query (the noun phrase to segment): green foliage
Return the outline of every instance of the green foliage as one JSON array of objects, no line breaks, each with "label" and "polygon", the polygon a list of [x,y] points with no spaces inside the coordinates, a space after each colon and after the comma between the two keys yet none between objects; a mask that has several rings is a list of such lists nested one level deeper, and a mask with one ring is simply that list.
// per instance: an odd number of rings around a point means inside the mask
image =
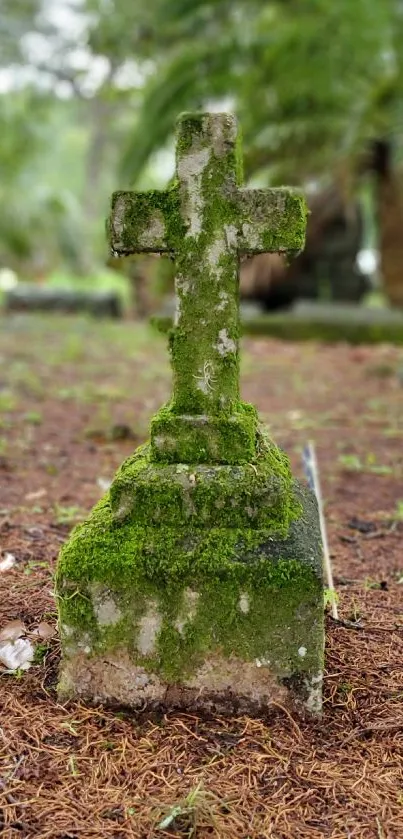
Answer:
[{"label": "green foliage", "polygon": [[340,455],[338,459],[340,464],[348,471],[358,471],[369,472],[381,475],[392,475],[394,470],[393,467],[385,464],[378,464],[373,453],[369,452],[363,461],[358,455],[350,454]]},{"label": "green foliage", "polygon": [[56,524],[74,524],[81,519],[82,519],[84,514],[81,508],[73,505],[71,506],[63,506],[56,503],[55,508],[56,519],[55,517]]},{"label": "green foliage", "polygon": [[328,605],[330,605],[337,604],[339,601],[339,597],[338,592],[333,589],[325,588],[324,591],[324,604],[325,610]]},{"label": "green foliage", "polygon": [[[12,90],[0,94],[0,199],[5,209],[0,218],[0,266],[8,265],[29,278],[67,267],[83,275],[106,258],[103,222],[112,190],[151,180],[158,187],[158,175],[152,154],[169,145],[177,115],[181,110],[231,109],[237,113],[244,132],[246,175],[262,184],[285,182],[302,183],[310,178],[360,168],[363,148],[370,138],[392,136],[398,147],[402,115],[403,72],[402,67],[403,19],[401,0],[337,0],[153,0],[86,0],[72,4],[80,35],[58,29],[42,0],[3,0],[0,36],[0,67],[11,67]],[[77,62],[77,48],[88,56],[81,66]],[[92,72],[95,60],[102,69],[99,74]],[[38,50],[42,40],[46,39],[47,50]],[[31,50],[33,35],[38,46]]]},{"label": "green foliage", "polygon": [[[284,173],[299,180],[337,163],[356,158],[365,140],[373,135],[391,131],[399,118],[402,83],[400,61],[402,20],[398,1],[373,5],[372,0],[340,0],[337,4],[327,0],[300,0],[292,2],[243,2],[176,0],[171,4],[160,3],[161,20],[176,33],[177,39],[159,60],[158,77],[151,78],[142,106],[137,130],[132,137],[123,162],[123,178],[137,178],[149,154],[168,137],[178,110],[197,107],[224,97],[232,97],[244,130],[249,175],[277,163],[277,177]],[[205,33],[214,31],[215,51]]]},{"label": "green foliage", "polygon": [[22,58],[22,44],[21,40],[23,36],[35,29],[36,18],[42,7],[42,0],[2,0],[1,7],[0,50],[0,65],[5,66]]},{"label": "green foliage", "polygon": [[175,829],[180,827],[181,832],[185,830],[188,837],[196,836],[199,824],[208,825],[215,829],[216,825],[215,812],[223,808],[223,802],[215,797],[215,795],[203,789],[201,782],[184,797],[184,798],[174,805],[167,807],[161,808],[163,817],[156,826],[157,831],[165,831],[169,829]]}]

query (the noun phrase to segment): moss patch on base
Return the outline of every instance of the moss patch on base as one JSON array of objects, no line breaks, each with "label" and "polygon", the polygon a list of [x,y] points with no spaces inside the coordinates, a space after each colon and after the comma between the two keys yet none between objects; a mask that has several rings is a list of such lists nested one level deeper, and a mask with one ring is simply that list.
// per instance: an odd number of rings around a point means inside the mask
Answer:
[{"label": "moss patch on base", "polygon": [[172,404],[163,407],[151,421],[151,447],[152,459],[159,462],[173,463],[240,464],[255,460],[256,452],[258,418],[254,406],[244,403],[239,403],[236,409],[231,414],[223,411],[215,415],[196,414],[179,415]]},{"label": "moss patch on base", "polygon": [[142,447],[124,462],[117,474],[110,490],[110,502],[114,521],[123,522],[129,518],[132,523],[147,525],[163,525],[181,527],[190,525],[195,528],[226,527],[260,529],[285,537],[288,532],[291,519],[297,517],[300,511],[294,500],[293,481],[288,459],[272,442],[266,442],[259,431],[258,456],[254,445],[254,455],[248,463],[232,465],[199,464],[195,457],[192,465],[185,463],[174,464],[156,463],[149,445]]},{"label": "moss patch on base", "polygon": [[[294,486],[290,489],[287,527],[279,528],[278,518],[267,515],[264,527],[195,526],[191,523],[164,525],[149,524],[133,510],[121,524],[113,515],[113,489],[96,507],[88,520],[75,529],[60,555],[56,581],[63,652],[66,659],[75,655],[100,656],[125,648],[133,662],[169,684],[190,679],[211,655],[257,662],[282,679],[291,679],[296,673],[314,677],[321,668],[323,653],[323,600],[320,539],[315,502],[308,492],[303,493]],[[145,495],[144,506],[152,516],[155,502]],[[138,464],[148,455],[145,449],[139,453]]]}]

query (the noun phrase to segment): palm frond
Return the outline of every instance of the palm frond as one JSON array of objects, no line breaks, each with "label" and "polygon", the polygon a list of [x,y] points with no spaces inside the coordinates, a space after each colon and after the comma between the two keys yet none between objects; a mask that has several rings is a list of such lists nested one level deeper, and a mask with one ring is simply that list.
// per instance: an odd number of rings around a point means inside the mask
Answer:
[{"label": "palm frond", "polygon": [[174,56],[166,68],[158,72],[158,79],[153,81],[146,93],[135,130],[128,142],[122,158],[120,169],[120,180],[122,185],[127,186],[135,183],[153,152],[162,147],[173,132],[178,113],[184,110],[202,109],[209,99],[225,95],[228,90],[228,60],[234,48],[230,41],[218,52],[212,55],[209,43],[193,45]]}]

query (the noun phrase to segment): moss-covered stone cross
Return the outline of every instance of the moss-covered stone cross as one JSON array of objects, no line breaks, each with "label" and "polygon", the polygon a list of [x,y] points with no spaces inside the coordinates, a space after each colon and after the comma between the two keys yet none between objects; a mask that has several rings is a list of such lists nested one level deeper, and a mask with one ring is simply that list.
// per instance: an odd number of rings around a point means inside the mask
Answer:
[{"label": "moss-covered stone cross", "polygon": [[242,159],[239,135],[235,118],[227,114],[186,114],[179,117],[176,156],[176,180],[167,191],[117,192],[113,194],[110,224],[110,241],[112,252],[119,256],[142,252],[168,254],[175,259],[177,311],[170,341],[174,379],[172,401],[154,419],[151,430],[153,459],[174,462],[242,462],[253,457],[255,441],[255,414],[239,401],[239,261],[241,255],[267,252],[298,253],[305,243],[306,207],[301,193],[288,189],[242,189]]}]

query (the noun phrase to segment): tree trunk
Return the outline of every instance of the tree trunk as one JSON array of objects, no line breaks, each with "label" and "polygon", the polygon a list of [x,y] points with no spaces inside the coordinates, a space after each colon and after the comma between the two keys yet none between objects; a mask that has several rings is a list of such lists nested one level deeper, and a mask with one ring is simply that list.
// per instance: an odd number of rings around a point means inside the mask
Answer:
[{"label": "tree trunk", "polygon": [[376,197],[379,232],[379,244],[381,269],[385,294],[392,305],[403,307],[403,201],[397,176],[393,169],[390,143],[382,140],[374,143],[374,159],[372,168],[375,172],[377,180],[376,189]]}]

